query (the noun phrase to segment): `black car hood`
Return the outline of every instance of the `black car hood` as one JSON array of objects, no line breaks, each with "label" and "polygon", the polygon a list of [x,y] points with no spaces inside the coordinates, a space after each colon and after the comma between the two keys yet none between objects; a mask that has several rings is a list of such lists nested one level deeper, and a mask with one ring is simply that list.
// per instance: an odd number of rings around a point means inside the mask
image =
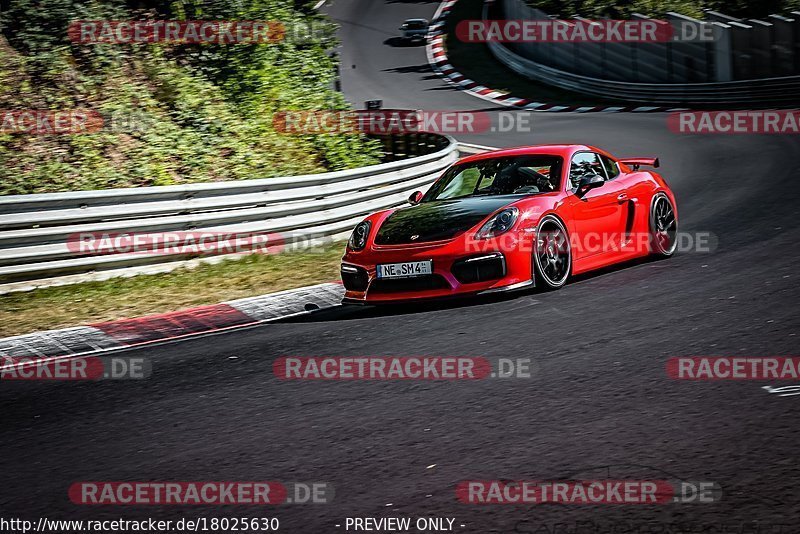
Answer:
[{"label": "black car hood", "polygon": [[517,196],[507,196],[503,195],[423,202],[417,205],[398,209],[383,222],[374,240],[377,245],[390,245],[427,242],[449,239],[467,230],[498,209],[520,198]]}]

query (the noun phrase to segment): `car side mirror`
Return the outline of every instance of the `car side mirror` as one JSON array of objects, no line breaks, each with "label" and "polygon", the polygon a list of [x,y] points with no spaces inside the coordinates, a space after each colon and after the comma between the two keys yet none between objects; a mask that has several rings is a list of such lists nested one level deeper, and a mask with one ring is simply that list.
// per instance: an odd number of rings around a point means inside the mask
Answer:
[{"label": "car side mirror", "polygon": [[582,177],[580,180],[575,194],[579,197],[583,197],[586,193],[592,189],[600,187],[606,182],[599,174],[590,174]]},{"label": "car side mirror", "polygon": [[402,25],[397,29],[401,30],[401,31],[406,29],[407,27],[406,25]]},{"label": "car side mirror", "polygon": [[419,204],[424,194],[420,191],[416,191],[410,195],[408,199],[408,202],[412,205],[414,205]]}]

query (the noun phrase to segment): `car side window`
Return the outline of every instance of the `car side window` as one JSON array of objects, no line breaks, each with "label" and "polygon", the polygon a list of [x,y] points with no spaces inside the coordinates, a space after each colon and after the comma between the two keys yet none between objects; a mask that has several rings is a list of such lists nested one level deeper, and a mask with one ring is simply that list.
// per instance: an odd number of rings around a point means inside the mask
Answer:
[{"label": "car side window", "polygon": [[611,180],[617,177],[620,173],[617,163],[604,155],[599,155],[607,176],[607,180]]},{"label": "car side window", "polygon": [[461,172],[451,180],[440,194],[438,198],[453,198],[470,195],[475,189],[481,177],[479,169],[475,167],[470,167]]},{"label": "car side window", "polygon": [[597,153],[587,152],[580,152],[573,156],[570,167],[570,178],[572,187],[577,188],[581,179],[585,176],[593,174],[597,174],[605,179],[606,175]]}]

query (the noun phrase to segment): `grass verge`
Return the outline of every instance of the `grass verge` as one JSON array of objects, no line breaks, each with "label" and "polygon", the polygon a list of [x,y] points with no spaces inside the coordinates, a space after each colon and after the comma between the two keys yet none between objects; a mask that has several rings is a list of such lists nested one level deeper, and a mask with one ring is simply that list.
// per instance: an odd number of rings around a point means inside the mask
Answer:
[{"label": "grass verge", "polygon": [[41,330],[63,328],[84,324],[172,311],[320,283],[333,281],[339,279],[339,265],[344,249],[344,241],[322,247],[273,255],[254,254],[238,260],[227,260],[217,264],[204,264],[192,269],[182,269],[167,273],[114,279],[0,295],[0,338]]}]

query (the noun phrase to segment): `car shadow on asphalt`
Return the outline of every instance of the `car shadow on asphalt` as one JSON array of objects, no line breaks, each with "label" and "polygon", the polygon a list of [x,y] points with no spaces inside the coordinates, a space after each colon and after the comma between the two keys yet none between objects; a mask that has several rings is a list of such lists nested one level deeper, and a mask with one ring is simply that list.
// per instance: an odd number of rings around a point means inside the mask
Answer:
[{"label": "car shadow on asphalt", "polygon": [[346,304],[316,310],[310,309],[308,313],[274,321],[274,323],[301,323],[328,322],[426,313],[464,308],[475,308],[519,299],[528,296],[537,295],[545,299],[568,295],[571,287],[635,267],[660,262],[661,258],[647,257],[632,260],[572,277],[566,286],[559,290],[550,290],[534,287],[505,293],[452,297],[436,300],[407,303],[385,304],[375,306]]},{"label": "car shadow on asphalt", "polygon": [[432,72],[432,68],[427,64],[421,64],[419,65],[415,65],[383,69],[383,72],[388,72],[405,74],[410,73],[428,73]]},{"label": "car shadow on asphalt", "polygon": [[383,41],[383,44],[393,47],[409,48],[413,48],[423,46],[427,43],[424,40],[420,41],[412,41],[395,36],[387,39]]},{"label": "car shadow on asphalt", "polygon": [[567,285],[574,284],[599,278],[611,274],[632,269],[633,267],[656,263],[664,259],[654,256],[649,256],[638,258],[585,273],[578,275],[572,277]]},{"label": "car shadow on asphalt", "polygon": [[296,323],[325,322],[384,317],[425,313],[463,308],[472,308],[513,299],[523,292],[513,293],[502,293],[491,295],[486,295],[455,297],[449,297],[444,299],[409,303],[382,304],[373,306],[369,305],[345,304],[319,310],[312,310],[308,313],[274,321],[274,323]]}]

